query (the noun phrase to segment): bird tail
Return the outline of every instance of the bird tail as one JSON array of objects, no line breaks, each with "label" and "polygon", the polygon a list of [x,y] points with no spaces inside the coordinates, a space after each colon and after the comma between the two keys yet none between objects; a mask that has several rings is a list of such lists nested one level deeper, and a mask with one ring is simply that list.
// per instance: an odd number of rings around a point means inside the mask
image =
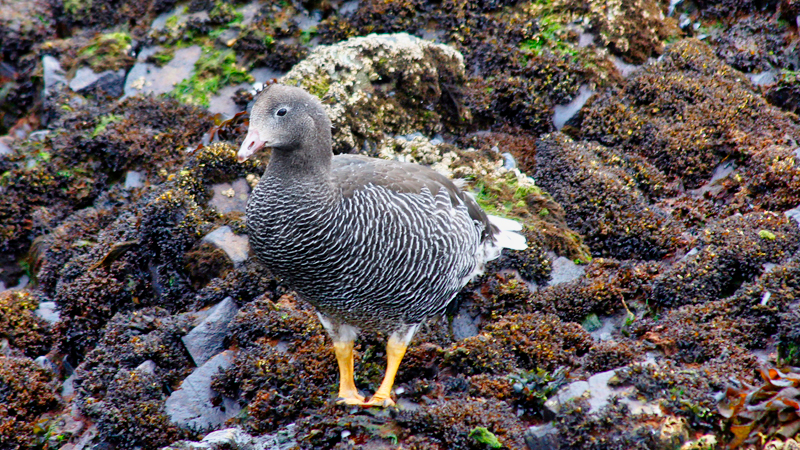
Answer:
[{"label": "bird tail", "polygon": [[518,232],[522,230],[522,224],[516,221],[492,215],[488,215],[489,222],[498,228],[498,233],[496,233],[494,237],[497,246],[513,250],[524,250],[528,248],[526,242],[526,237]]}]

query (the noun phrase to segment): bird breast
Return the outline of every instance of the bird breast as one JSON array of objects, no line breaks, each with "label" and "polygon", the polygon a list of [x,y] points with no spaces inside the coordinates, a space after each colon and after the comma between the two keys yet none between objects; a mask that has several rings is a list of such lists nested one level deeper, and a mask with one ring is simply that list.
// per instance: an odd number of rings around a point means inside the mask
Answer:
[{"label": "bird breast", "polygon": [[[399,193],[381,186],[369,185],[356,190],[348,197],[314,186],[282,186],[274,180],[266,179],[255,190],[248,205],[247,220],[255,253],[270,270],[324,312],[346,320],[348,315],[366,316],[380,304],[381,314],[393,316],[402,321],[422,320],[428,315],[438,313],[466,282],[465,278],[475,270],[482,226],[470,218],[466,206],[453,206],[446,192],[433,196],[426,188],[421,194]],[[365,317],[353,317],[352,320],[364,321]]]}]

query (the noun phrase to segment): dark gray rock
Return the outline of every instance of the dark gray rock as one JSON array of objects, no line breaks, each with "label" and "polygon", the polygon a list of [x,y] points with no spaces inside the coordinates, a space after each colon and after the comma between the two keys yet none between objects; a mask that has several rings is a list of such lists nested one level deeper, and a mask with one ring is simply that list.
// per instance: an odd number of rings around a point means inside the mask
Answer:
[{"label": "dark gray rock", "polygon": [[524,438],[527,445],[530,450],[553,450],[559,448],[560,439],[560,435],[556,427],[550,423],[545,425],[535,426],[530,427],[525,433]]},{"label": "dark gray rock", "polygon": [[98,74],[94,72],[88,67],[79,68],[69,84],[70,89],[83,95],[91,94],[96,95],[104,95],[116,98],[120,97],[123,93],[125,78],[125,71],[122,69],[115,71],[105,71]]},{"label": "dark gray rock", "polygon": [[460,340],[477,335],[479,331],[475,319],[467,312],[462,307],[458,314],[452,319],[452,333],[455,340]]},{"label": "dark gray rock", "polygon": [[201,366],[214,356],[224,350],[224,340],[227,330],[228,324],[236,314],[238,310],[231,297],[227,297],[223,301],[211,308],[208,316],[198,325],[189,332],[182,340],[197,366]]},{"label": "dark gray rock", "polygon": [[174,423],[180,427],[193,430],[206,430],[221,426],[227,420],[239,414],[241,408],[235,400],[224,398],[221,405],[215,407],[212,401],[217,395],[211,388],[212,378],[221,371],[231,366],[234,355],[233,351],[226,350],[199,367],[182,382],[179,389],[173,392],[166,401],[165,406],[166,412]]}]

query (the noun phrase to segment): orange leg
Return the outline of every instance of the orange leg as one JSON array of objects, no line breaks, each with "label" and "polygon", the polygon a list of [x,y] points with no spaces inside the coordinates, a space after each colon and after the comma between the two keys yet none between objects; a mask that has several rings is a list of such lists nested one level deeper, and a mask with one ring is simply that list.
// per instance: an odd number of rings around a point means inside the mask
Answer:
[{"label": "orange leg", "polygon": [[369,401],[363,403],[363,406],[394,406],[395,404],[390,395],[400,363],[406,351],[407,345],[401,340],[392,335],[387,342],[387,366],[385,376],[378,390]]},{"label": "orange leg", "polygon": [[334,351],[338,363],[340,376],[339,390],[337,404],[358,405],[364,404],[365,398],[359,394],[354,382],[354,370],[353,341],[338,342],[334,341]]}]

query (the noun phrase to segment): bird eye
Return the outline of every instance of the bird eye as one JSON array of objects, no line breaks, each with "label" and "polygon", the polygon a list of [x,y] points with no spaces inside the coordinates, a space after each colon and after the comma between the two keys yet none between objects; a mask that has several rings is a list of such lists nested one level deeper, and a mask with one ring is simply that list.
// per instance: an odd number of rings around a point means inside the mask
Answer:
[{"label": "bird eye", "polygon": [[284,108],[280,108],[276,113],[277,116],[285,116],[287,112],[288,111]]}]

